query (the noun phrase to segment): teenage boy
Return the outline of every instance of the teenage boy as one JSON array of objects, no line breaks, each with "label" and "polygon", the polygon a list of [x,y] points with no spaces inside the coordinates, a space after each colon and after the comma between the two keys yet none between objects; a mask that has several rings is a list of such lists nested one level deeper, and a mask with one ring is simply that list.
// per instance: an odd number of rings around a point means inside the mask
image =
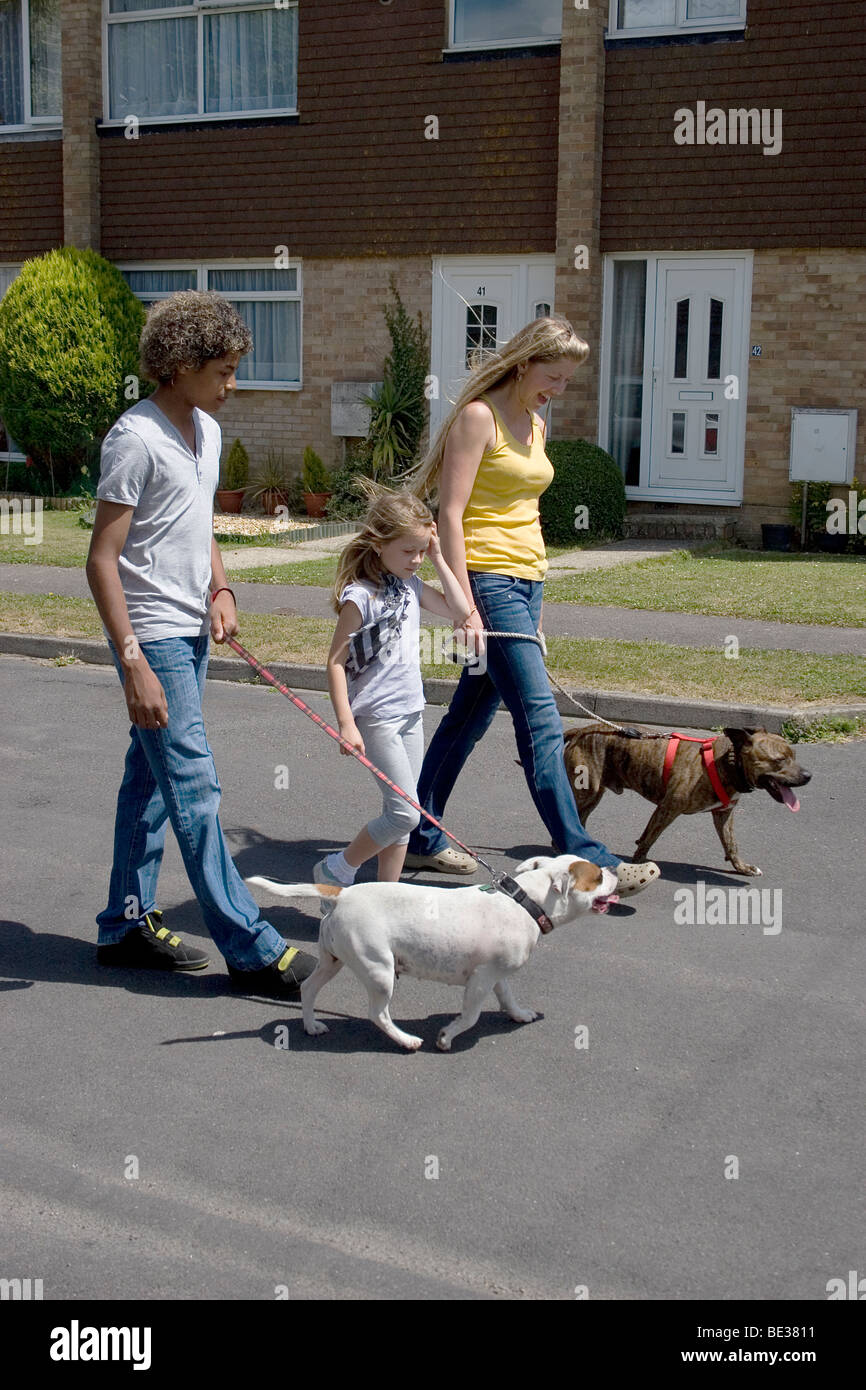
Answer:
[{"label": "teenage boy", "polygon": [[102,448],[97,510],[86,573],[121,680],[133,728],[118,800],[108,905],[98,917],[97,960],[103,965],[192,971],[206,968],[209,956],[169,932],[156,905],[156,889],[168,820],[172,826],[206,924],[237,988],[280,998],[297,996],[299,984],[316,967],[315,957],[293,949],[261,915],[231,859],[218,818],[220,787],[200,711],[211,635],[219,643],[238,630],[235,604],[213,536],[213,498],[218,476],[222,433],[213,417],[234,389],[237,364],[253,343],[248,329],[234,308],[217,294],[183,291],[153,305],[140,340],[141,373],[158,383],[156,392],[127,410],[107,433]]}]

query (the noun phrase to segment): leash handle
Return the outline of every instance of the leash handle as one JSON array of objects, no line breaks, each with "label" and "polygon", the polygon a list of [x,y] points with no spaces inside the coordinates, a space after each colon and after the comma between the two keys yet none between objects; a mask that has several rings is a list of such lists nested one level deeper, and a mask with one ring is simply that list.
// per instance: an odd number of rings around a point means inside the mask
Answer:
[{"label": "leash handle", "polygon": [[235,638],[227,637],[226,642],[259,676],[288,699],[300,710],[311,719],[381,781],[401,797],[465,852],[482,865],[493,875],[494,871],[477,853],[465,845],[436,819],[345,739],[264,666]]}]

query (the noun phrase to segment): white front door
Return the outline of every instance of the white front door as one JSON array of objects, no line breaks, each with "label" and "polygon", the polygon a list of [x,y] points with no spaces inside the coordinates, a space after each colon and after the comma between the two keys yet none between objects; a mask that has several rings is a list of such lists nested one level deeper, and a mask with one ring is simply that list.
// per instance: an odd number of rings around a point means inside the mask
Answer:
[{"label": "white front door", "polygon": [[537,317],[553,312],[555,261],[553,256],[531,256],[519,259],[493,256],[465,258],[436,258],[433,264],[431,359],[434,393],[430,401],[431,431],[433,435],[455,399],[469,371],[472,351],[501,348],[524,324]]},{"label": "white front door", "polygon": [[652,490],[678,490],[687,494],[706,493],[736,495],[738,447],[743,402],[734,382],[734,344],[739,352],[742,334],[742,295],[738,293],[737,276],[734,266],[708,266],[702,262],[687,264],[674,260],[657,263],[655,338],[652,391],[653,413],[648,487]]},{"label": "white front door", "polygon": [[614,258],[606,268],[606,343],[600,438],[622,467],[629,499],[736,504],[742,500],[751,272],[751,255],[720,257],[697,255]]}]

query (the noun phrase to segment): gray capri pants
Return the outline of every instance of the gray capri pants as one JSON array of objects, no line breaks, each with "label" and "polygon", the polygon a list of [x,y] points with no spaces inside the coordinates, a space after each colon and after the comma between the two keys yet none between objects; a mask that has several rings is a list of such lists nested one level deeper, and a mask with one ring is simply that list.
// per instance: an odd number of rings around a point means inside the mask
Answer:
[{"label": "gray capri pants", "polygon": [[[423,760],[424,748],[423,711],[418,711],[407,716],[395,719],[381,720],[361,715],[354,720],[364,740],[366,757],[409,795],[417,801],[417,782]],[[383,795],[383,813],[365,827],[373,840],[382,848],[395,844],[407,844],[411,832],[420,822],[420,813],[383,783],[379,782]]]}]

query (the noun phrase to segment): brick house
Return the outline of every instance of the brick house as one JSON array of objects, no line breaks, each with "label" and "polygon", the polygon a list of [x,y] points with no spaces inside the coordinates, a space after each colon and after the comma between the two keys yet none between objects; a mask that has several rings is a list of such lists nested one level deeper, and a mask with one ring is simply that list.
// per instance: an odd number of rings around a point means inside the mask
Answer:
[{"label": "brick house", "polygon": [[[553,413],[552,434],[597,438],[621,463],[631,510],[735,522],[740,538],[755,539],[761,522],[787,520],[791,407],[857,408],[866,376],[863,0],[517,0],[0,0],[0,292],[24,259],[65,242],[92,246],[121,267],[144,301],[183,286],[212,287],[235,299],[257,338],[234,400],[220,418],[226,437],[241,436],[255,460],[269,446],[284,447],[295,465],[307,443],[335,464],[343,446],[331,429],[333,383],[377,380],[389,342],[381,312],[392,274],[409,310],[422,310],[431,335],[431,373],[441,386],[430,412],[436,422],[473,346],[500,341],[547,308],[567,315],[590,342],[593,354]],[[866,415],[861,409],[857,454],[863,474]]]}]

